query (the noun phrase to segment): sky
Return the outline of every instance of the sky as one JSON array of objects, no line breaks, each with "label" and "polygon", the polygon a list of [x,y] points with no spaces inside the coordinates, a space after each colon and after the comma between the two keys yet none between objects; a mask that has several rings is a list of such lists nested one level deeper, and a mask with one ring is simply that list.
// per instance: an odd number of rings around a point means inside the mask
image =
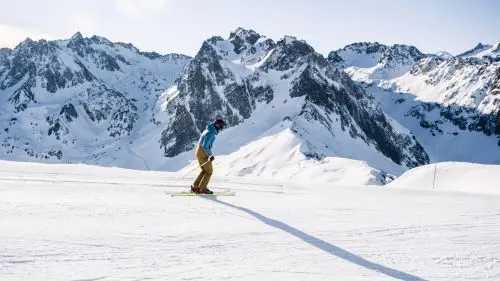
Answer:
[{"label": "sky", "polygon": [[203,41],[215,35],[227,38],[230,32],[240,27],[254,30],[267,37],[278,40],[285,35],[291,35],[307,41],[315,50],[325,55],[354,42],[377,42],[385,44],[412,44],[427,54],[445,50],[456,55],[475,46],[479,42],[493,44],[500,41],[500,1],[494,0],[308,0],[166,0],[88,0],[84,1],[64,0],[0,0],[0,47],[14,47],[28,36],[32,39],[67,39],[79,31],[86,37],[97,35],[116,41],[131,43],[143,51],[155,51],[162,54],[179,53],[195,56]]}]

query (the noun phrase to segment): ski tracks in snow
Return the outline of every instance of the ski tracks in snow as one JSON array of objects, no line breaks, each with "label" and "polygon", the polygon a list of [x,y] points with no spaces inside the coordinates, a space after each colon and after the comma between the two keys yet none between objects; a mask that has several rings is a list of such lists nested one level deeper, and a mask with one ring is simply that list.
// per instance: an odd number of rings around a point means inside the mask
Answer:
[{"label": "ski tracks in snow", "polygon": [[185,182],[174,174],[128,171],[120,169],[96,168],[76,169],[72,166],[46,165],[27,171],[20,166],[3,164],[0,172],[0,280],[297,280],[500,280],[500,197],[483,195],[361,187],[308,186],[304,184],[268,185],[259,181],[220,179],[216,183],[219,188],[236,190],[235,197],[171,197],[163,195],[165,191],[178,191]]}]

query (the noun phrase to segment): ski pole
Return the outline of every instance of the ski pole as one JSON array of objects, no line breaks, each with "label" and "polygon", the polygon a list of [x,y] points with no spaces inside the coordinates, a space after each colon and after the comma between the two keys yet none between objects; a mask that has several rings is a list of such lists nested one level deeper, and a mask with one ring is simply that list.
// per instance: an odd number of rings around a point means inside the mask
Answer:
[{"label": "ski pole", "polygon": [[[184,178],[194,171],[197,170],[195,169],[199,167],[193,167],[195,168],[193,168],[186,173],[182,178]],[[207,164],[207,163],[211,162],[210,159],[208,160],[207,161],[203,163],[199,166],[200,168]]]},{"label": "ski pole", "polygon": [[[181,179],[185,179],[187,176],[198,168],[198,166],[195,166],[195,167],[191,169],[185,174],[181,177],[176,178],[173,183],[174,187]],[[199,168],[203,168],[202,167],[210,162],[211,162],[210,157],[209,155],[209,159],[200,165]]]},{"label": "ski pole", "polygon": [[207,161],[200,165],[200,167],[202,167],[206,164],[212,161],[209,159]]}]

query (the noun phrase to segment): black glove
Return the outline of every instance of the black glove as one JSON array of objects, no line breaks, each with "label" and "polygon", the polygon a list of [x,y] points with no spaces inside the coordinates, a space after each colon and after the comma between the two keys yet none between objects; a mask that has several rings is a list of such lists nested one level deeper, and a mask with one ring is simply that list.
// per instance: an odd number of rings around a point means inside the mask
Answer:
[{"label": "black glove", "polygon": [[212,161],[214,161],[215,157],[213,156],[214,155],[210,156],[209,160]]}]

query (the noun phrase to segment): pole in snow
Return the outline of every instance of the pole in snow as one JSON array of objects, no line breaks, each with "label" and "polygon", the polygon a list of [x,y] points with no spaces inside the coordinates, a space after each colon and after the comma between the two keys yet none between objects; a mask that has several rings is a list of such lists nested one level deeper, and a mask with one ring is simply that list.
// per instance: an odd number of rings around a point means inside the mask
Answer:
[{"label": "pole in snow", "polygon": [[437,143],[436,145],[436,151],[437,149],[436,158],[435,168],[434,170],[433,185],[432,189],[435,189],[435,183],[437,168],[439,156],[439,148]]}]

